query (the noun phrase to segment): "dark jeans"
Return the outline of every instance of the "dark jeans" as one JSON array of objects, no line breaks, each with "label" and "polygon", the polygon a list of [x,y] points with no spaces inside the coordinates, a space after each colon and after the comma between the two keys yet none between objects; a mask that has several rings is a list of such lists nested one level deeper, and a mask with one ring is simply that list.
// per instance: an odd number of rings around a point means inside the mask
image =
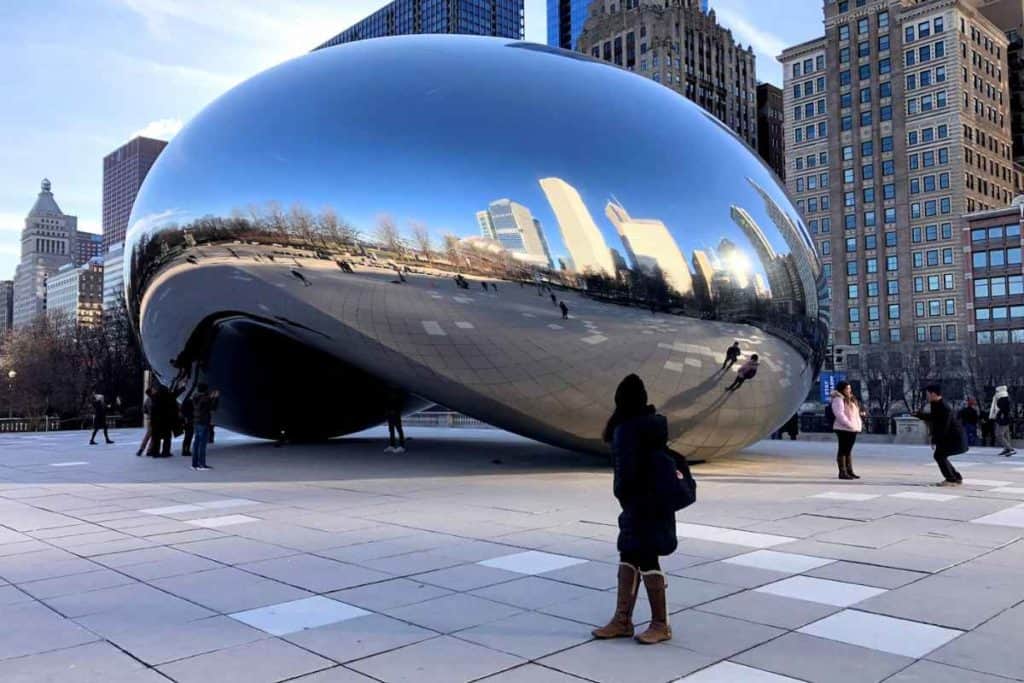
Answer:
[{"label": "dark jeans", "polygon": [[734,380],[726,389],[728,391],[735,390],[739,388],[746,381],[746,377],[737,376]]},{"label": "dark jeans", "polygon": [[400,414],[388,415],[389,443],[390,447],[394,448],[396,445],[396,432],[398,437],[397,445],[404,448],[405,439]]},{"label": "dark jeans", "polygon": [[659,557],[655,554],[639,553],[622,553],[620,556],[620,562],[632,565],[638,568],[641,572],[652,571],[660,571]]},{"label": "dark jeans", "polygon": [[90,439],[90,443],[94,441],[97,434],[100,430],[102,430],[104,437],[107,442],[111,441],[107,432],[107,428],[106,424],[100,425],[94,423],[94,428]]},{"label": "dark jeans", "polygon": [[976,446],[978,441],[977,424],[965,424],[963,425],[965,432],[967,438],[968,446]]},{"label": "dark jeans", "polygon": [[168,433],[163,433],[159,435],[153,433],[149,447],[148,455],[155,456],[171,456],[171,451],[172,434]]},{"label": "dark jeans", "polygon": [[196,424],[194,428],[194,433],[193,446],[191,451],[192,455],[192,467],[206,467],[206,453],[209,435],[209,425]]},{"label": "dark jeans", "polygon": [[856,439],[858,433],[840,430],[834,430],[838,440],[837,457],[842,456],[851,456]]},{"label": "dark jeans", "polygon": [[727,369],[733,365],[737,362],[737,358],[728,357],[723,361],[722,369]]},{"label": "dark jeans", "polygon": [[194,423],[190,421],[184,423],[183,430],[182,455],[187,456],[191,455],[191,450],[194,432]]},{"label": "dark jeans", "polygon": [[962,481],[962,477],[949,461],[952,454],[948,454],[936,446],[933,456],[945,480],[952,482],[958,482]]}]

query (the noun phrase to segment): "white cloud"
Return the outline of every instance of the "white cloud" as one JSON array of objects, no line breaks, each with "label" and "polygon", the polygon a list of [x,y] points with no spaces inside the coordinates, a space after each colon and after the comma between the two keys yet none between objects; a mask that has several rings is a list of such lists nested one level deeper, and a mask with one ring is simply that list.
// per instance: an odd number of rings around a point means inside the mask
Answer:
[{"label": "white cloud", "polygon": [[101,224],[98,220],[90,218],[83,218],[79,217],[77,224],[77,230],[94,233],[102,233],[102,228]]},{"label": "white cloud", "polygon": [[[11,212],[0,212],[0,232],[16,232],[20,234],[24,227],[25,218],[25,214],[19,214]],[[27,208],[25,213],[27,214]]]},{"label": "white cloud", "polygon": [[714,11],[721,24],[732,30],[735,36],[740,42],[748,44],[757,52],[774,60],[788,45],[786,41],[774,34],[756,26],[745,18],[728,7],[714,6]]},{"label": "white cloud", "polygon": [[144,127],[132,133],[131,138],[140,136],[158,139],[168,141],[182,128],[183,124],[182,120],[175,118],[163,118],[150,122]]}]

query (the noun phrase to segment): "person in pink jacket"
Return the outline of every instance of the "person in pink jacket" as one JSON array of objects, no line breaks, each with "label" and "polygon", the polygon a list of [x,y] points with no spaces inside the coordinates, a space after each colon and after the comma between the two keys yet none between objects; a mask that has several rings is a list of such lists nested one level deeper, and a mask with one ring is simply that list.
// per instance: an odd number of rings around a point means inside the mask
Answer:
[{"label": "person in pink jacket", "polygon": [[834,417],[833,430],[837,436],[838,446],[837,450],[838,478],[846,480],[861,478],[852,471],[852,452],[857,435],[862,429],[861,408],[853,394],[851,385],[845,381],[841,381],[836,385],[836,389],[832,392],[830,406]]}]

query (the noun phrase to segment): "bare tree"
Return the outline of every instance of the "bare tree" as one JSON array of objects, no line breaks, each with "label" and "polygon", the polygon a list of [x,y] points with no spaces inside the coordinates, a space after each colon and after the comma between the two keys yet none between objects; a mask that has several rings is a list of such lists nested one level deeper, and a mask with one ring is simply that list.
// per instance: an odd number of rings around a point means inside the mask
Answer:
[{"label": "bare tree", "polygon": [[459,238],[455,235],[451,233],[446,233],[443,238],[446,257],[451,264],[457,267],[459,266]]},{"label": "bare tree", "polygon": [[387,214],[382,214],[377,217],[376,230],[376,237],[378,242],[383,249],[399,254],[401,254],[403,245],[398,228],[391,216]]},{"label": "bare tree", "polygon": [[417,221],[411,221],[410,226],[412,230],[413,237],[422,255],[426,258],[428,262],[431,261],[431,237],[429,231],[426,225]]}]

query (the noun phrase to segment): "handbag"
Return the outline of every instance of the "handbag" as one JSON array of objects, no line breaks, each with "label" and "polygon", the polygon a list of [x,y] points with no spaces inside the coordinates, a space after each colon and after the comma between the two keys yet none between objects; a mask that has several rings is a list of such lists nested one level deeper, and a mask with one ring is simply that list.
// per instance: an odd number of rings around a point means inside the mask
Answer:
[{"label": "handbag", "polygon": [[696,502],[697,484],[691,473],[686,457],[670,448],[666,448],[653,454],[654,489],[657,503],[659,507],[676,511],[682,510]]}]

